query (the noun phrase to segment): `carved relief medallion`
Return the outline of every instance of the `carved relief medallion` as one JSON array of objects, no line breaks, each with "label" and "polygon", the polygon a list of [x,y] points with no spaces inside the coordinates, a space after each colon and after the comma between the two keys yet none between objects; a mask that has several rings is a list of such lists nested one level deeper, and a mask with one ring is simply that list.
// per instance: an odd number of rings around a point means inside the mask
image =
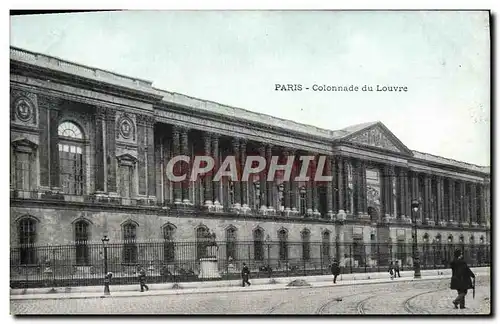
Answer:
[{"label": "carved relief medallion", "polygon": [[136,131],[135,124],[131,117],[127,114],[125,113],[119,117],[117,121],[117,138],[121,137],[122,138],[126,140],[130,140],[135,141],[135,135]]},{"label": "carved relief medallion", "polygon": [[16,116],[20,121],[27,122],[31,120],[33,118],[34,114],[34,109],[33,104],[29,99],[22,97],[15,101],[15,110]]}]

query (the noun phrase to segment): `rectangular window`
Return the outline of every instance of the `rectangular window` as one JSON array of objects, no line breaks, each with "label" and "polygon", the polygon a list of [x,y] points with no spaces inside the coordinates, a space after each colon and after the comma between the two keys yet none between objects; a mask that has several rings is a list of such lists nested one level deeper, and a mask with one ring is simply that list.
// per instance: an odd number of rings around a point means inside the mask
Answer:
[{"label": "rectangular window", "polygon": [[121,189],[120,193],[123,198],[130,198],[132,195],[132,166],[122,165],[120,168],[121,181],[120,188]]},{"label": "rectangular window", "polygon": [[304,190],[299,193],[300,196],[299,201],[300,213],[301,215],[305,215],[306,213],[306,194],[305,190]]},{"label": "rectangular window", "polygon": [[25,190],[27,191],[31,189],[30,180],[31,175],[31,171],[30,154],[23,152],[15,152],[16,162],[16,171],[15,178],[16,182],[15,187],[19,190]]}]

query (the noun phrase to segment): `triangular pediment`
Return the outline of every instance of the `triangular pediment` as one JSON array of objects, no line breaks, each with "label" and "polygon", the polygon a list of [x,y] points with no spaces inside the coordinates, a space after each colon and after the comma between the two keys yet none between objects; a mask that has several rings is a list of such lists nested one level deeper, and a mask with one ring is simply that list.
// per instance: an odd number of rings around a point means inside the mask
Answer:
[{"label": "triangular pediment", "polygon": [[346,136],[342,140],[345,142],[349,142],[354,144],[376,148],[391,151],[402,154],[408,155],[412,155],[412,152],[384,125],[380,121],[365,128],[356,131]]},{"label": "triangular pediment", "polygon": [[116,156],[116,157],[119,161],[128,162],[129,162],[133,163],[137,161],[137,158],[130,154],[126,153]]}]

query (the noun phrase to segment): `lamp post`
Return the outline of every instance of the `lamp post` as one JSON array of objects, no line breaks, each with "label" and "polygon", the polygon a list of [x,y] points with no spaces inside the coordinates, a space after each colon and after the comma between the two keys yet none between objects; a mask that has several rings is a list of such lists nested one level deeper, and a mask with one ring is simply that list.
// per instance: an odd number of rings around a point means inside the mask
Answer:
[{"label": "lamp post", "polygon": [[110,279],[111,279],[109,275],[108,276],[107,251],[107,244],[109,241],[109,239],[107,235],[104,235],[101,241],[102,241],[103,245],[104,261],[104,271],[105,275],[104,286],[104,295],[110,295],[110,288],[109,290]]},{"label": "lamp post", "polygon": [[421,278],[420,265],[418,246],[417,229],[417,227],[416,216],[419,210],[419,203],[417,200],[413,200],[411,204],[412,211],[413,235],[413,260],[414,274],[414,278],[417,279]]},{"label": "lamp post", "polygon": [[267,269],[269,278],[271,278],[271,274],[270,257],[270,238],[269,234],[268,234],[265,239],[265,242],[267,246]]}]

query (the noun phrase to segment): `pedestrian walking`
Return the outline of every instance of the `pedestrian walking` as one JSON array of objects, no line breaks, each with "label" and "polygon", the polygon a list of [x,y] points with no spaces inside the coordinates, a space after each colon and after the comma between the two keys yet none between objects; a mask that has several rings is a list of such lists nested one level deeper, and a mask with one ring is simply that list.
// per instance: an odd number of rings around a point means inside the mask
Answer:
[{"label": "pedestrian walking", "polygon": [[250,270],[246,264],[247,263],[243,263],[243,266],[241,274],[242,276],[242,286],[245,287],[245,284],[248,284],[249,287],[251,284],[249,281]]},{"label": "pedestrian walking", "polygon": [[146,273],[145,269],[141,266],[139,266],[138,271],[138,277],[140,285],[141,292],[144,292],[144,288],[146,288],[147,291],[149,291],[149,287],[147,286],[145,282],[146,282]]},{"label": "pedestrian walking", "polygon": [[461,310],[465,308],[465,298],[468,289],[474,288],[472,282],[471,278],[475,278],[474,273],[470,269],[463,258],[462,250],[456,250],[454,253],[454,259],[450,264],[452,271],[452,276],[450,286],[451,290],[457,290],[458,295],[453,301],[453,306],[457,309],[459,305]]},{"label": "pedestrian walking", "polygon": [[390,277],[392,281],[394,278],[394,267],[393,262],[390,262],[390,263],[388,271],[390,273]]},{"label": "pedestrian walking", "polygon": [[335,259],[334,259],[331,265],[331,272],[333,276],[333,282],[335,285],[337,277],[340,273],[340,267],[339,262]]},{"label": "pedestrian walking", "polygon": [[400,274],[400,268],[398,260],[397,262],[396,260],[394,268],[394,272],[395,278],[397,274],[398,279],[399,278],[401,277]]}]

